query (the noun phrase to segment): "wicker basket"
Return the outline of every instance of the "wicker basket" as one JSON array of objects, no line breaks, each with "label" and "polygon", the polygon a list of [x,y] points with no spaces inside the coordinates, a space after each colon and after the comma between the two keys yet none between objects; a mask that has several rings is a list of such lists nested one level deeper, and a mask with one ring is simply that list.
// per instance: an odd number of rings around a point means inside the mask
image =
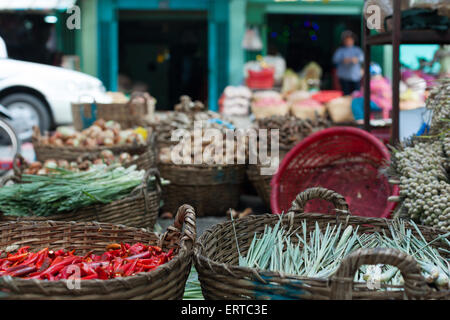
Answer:
[{"label": "wicker basket", "polygon": [[[249,164],[247,167],[246,173],[249,180],[253,186],[256,191],[257,195],[262,199],[265,206],[270,209],[270,204],[271,188],[270,184],[273,176],[271,175],[261,175],[261,170],[262,166],[259,164]],[[290,148],[280,146],[279,154],[279,158],[280,164],[284,157],[290,150]]]},{"label": "wicker basket", "polygon": [[[161,194],[161,183],[158,169],[152,168],[145,173],[142,183],[137,187],[126,197],[112,202],[108,204],[100,204],[87,207],[69,212],[59,213],[43,217],[41,216],[32,216],[22,217],[2,215],[0,211],[0,221],[15,221],[38,220],[70,221],[85,222],[97,221],[103,223],[121,224],[132,227],[143,228],[153,228],[158,216]],[[156,190],[148,191],[148,181],[151,176],[156,177]],[[20,177],[14,175],[2,180],[4,185],[9,180],[20,183]]]},{"label": "wicker basket", "polygon": [[75,161],[80,157],[88,157],[92,159],[99,158],[102,151],[106,150],[110,150],[116,155],[126,152],[133,156],[134,155],[140,155],[137,159],[129,162],[128,165],[136,164],[139,169],[143,169],[145,170],[156,167],[156,162],[155,135],[153,134],[149,135],[146,145],[124,145],[105,147],[107,146],[100,146],[96,148],[74,147],[66,146],[62,147],[51,145],[41,143],[41,136],[38,128],[34,133],[32,139],[33,146],[37,160],[43,162],[50,159],[58,159],[70,161]]},{"label": "wicker basket", "polygon": [[[76,250],[77,254],[85,254],[91,250],[95,253],[104,252],[106,245],[116,242],[125,242],[132,243],[141,242],[152,245],[159,245],[166,251],[174,247],[177,251],[176,256],[170,261],[149,272],[143,272],[133,276],[104,280],[81,280],[79,289],[69,289],[68,280],[53,281],[15,278],[8,276],[0,277],[0,299],[80,299],[86,300],[101,299],[181,299],[183,295],[186,281],[190,272],[192,260],[192,247],[196,237],[195,214],[191,206],[185,205],[179,208],[173,225],[162,235],[140,229],[111,224],[101,223],[58,222],[54,221],[34,221],[8,222],[0,223],[0,250],[12,245],[22,246],[29,245],[31,250],[39,250],[46,247],[54,249]],[[184,231],[181,230],[184,222]]]},{"label": "wicker basket", "polygon": [[[450,299],[450,290],[438,291],[428,286],[421,274],[417,263],[412,257],[397,250],[380,248],[374,249],[361,249],[347,256],[342,262],[337,272],[330,279],[302,277],[238,266],[238,254],[231,220],[217,225],[202,234],[196,244],[194,250],[194,259],[205,298],[230,300],[239,299]],[[387,229],[392,222],[386,219],[351,216],[346,214],[348,207],[343,197],[336,193],[322,188],[312,188],[298,195],[289,213],[283,217],[283,224],[287,227],[297,228],[304,219],[310,231],[317,224],[324,229],[328,223],[340,223],[344,225],[358,225],[360,234]],[[362,264],[391,264],[401,270],[405,282],[405,286],[397,286],[397,291],[374,291],[369,289],[366,284],[353,281],[355,272]],[[237,220],[235,228],[241,254],[245,257],[255,233],[262,233],[267,225],[273,226],[280,220],[278,215],[263,215],[261,216],[250,216]],[[302,213],[307,201],[314,198],[321,198],[333,202],[339,214],[335,216],[331,215]],[[442,231],[425,227],[419,228],[428,241],[443,233]],[[441,240],[432,244],[449,250],[450,246]],[[298,239],[294,234],[292,240]],[[392,286],[382,285],[383,288]]]},{"label": "wicker basket", "polygon": [[240,189],[245,177],[245,166],[239,165],[215,166],[184,166],[168,164],[160,164],[159,166],[162,177],[170,181],[170,184],[164,186],[163,199],[163,210],[173,212],[183,203],[188,202],[196,209],[197,216],[224,215],[229,208],[236,208],[238,204],[240,195]]},{"label": "wicker basket", "polygon": [[[118,122],[123,129],[130,128],[137,126],[146,126],[147,122],[146,119],[151,120],[153,116],[155,107],[155,99],[141,92],[134,92],[126,103],[100,103],[96,102],[92,103],[71,103],[71,110],[75,129],[79,131],[89,126],[98,119],[111,120]],[[145,103],[136,103],[136,98],[141,97],[144,99]]]}]

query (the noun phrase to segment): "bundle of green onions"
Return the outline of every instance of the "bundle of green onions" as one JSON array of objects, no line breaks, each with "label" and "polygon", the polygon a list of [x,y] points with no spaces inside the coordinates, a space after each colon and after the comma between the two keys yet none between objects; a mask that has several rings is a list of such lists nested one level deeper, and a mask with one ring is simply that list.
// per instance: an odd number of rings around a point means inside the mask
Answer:
[{"label": "bundle of green onions", "polygon": [[[265,270],[300,276],[319,278],[327,278],[337,271],[340,264],[345,257],[359,248],[371,248],[380,247],[397,249],[413,256],[419,264],[423,275],[429,283],[433,283],[439,288],[448,289],[450,285],[449,279],[450,269],[449,259],[442,257],[439,251],[450,253],[442,248],[435,249],[430,244],[441,239],[450,245],[449,238],[450,232],[438,237],[431,242],[427,242],[417,226],[414,222],[410,222],[415,229],[416,235],[406,226],[404,221],[395,221],[389,228],[389,233],[383,232],[366,233],[358,234],[358,227],[349,226],[341,232],[341,225],[333,225],[327,224],[324,233],[316,222],[315,229],[308,231],[306,220],[302,221],[301,226],[293,231],[287,230],[281,226],[281,216],[279,221],[274,227],[266,226],[263,234],[255,234],[246,256],[242,256],[238,248],[240,266]],[[394,285],[403,285],[403,280],[398,269],[392,266],[384,265],[378,265],[378,272],[374,272],[375,268],[368,266],[362,266],[355,276],[355,281],[378,281],[385,284]]]},{"label": "bundle of green onions", "polygon": [[204,300],[204,298],[202,292],[200,283],[198,279],[198,274],[195,268],[192,266],[190,274],[186,283],[183,299],[184,300]]},{"label": "bundle of green onions", "polygon": [[[96,204],[106,204],[129,195],[132,190],[142,183],[145,172],[141,170],[137,170],[135,165],[125,168],[119,165],[111,166],[97,165],[84,172],[74,172],[63,169],[57,168],[55,173],[47,176],[31,175],[22,175],[22,184],[8,185],[0,188],[0,210],[4,215],[21,216],[27,216],[31,215],[46,216],[60,212],[64,212],[85,207]],[[154,184],[154,176],[150,183],[149,188]]]}]

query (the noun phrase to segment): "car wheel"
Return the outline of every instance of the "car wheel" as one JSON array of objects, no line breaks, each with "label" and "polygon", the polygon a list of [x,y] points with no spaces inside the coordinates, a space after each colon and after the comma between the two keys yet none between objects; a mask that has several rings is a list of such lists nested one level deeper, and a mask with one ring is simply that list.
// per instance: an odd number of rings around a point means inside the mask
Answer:
[{"label": "car wheel", "polygon": [[30,94],[24,93],[13,93],[3,98],[0,102],[2,104],[10,111],[13,118],[12,124],[21,140],[27,140],[31,139],[33,126],[39,126],[41,132],[49,130],[51,126],[51,117],[44,103],[38,98]]}]

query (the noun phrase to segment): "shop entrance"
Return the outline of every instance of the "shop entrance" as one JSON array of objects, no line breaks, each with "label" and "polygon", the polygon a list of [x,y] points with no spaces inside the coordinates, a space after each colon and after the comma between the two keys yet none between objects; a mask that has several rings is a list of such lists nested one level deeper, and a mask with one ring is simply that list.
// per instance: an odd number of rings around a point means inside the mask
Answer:
[{"label": "shop entrance", "polygon": [[[269,54],[276,52],[280,53],[286,60],[287,67],[299,72],[309,62],[314,61],[321,66],[323,72],[321,89],[329,89],[333,88],[333,70],[332,57],[335,51],[340,45],[340,35],[343,30],[351,30],[361,39],[361,16],[323,15],[304,15],[282,14],[269,14],[267,18],[268,20],[268,34],[267,34]],[[361,45],[360,41],[357,45]]]},{"label": "shop entrance", "polygon": [[119,87],[128,91],[134,89],[147,89],[157,100],[157,109],[166,110],[171,110],[178,101],[180,96],[184,94],[191,96],[194,100],[207,101],[207,92],[208,66],[207,55],[208,51],[207,44],[207,17],[205,12],[138,12],[126,11],[120,12],[119,21]]}]

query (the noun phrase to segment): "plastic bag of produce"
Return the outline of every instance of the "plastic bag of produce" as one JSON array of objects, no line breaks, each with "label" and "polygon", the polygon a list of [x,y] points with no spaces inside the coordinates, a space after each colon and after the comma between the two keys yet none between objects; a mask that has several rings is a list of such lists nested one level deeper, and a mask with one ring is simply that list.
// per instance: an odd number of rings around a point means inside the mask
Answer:
[{"label": "plastic bag of produce", "polygon": [[293,70],[289,69],[284,73],[282,84],[282,89],[281,91],[283,95],[286,95],[297,90],[299,86],[299,77]]}]

